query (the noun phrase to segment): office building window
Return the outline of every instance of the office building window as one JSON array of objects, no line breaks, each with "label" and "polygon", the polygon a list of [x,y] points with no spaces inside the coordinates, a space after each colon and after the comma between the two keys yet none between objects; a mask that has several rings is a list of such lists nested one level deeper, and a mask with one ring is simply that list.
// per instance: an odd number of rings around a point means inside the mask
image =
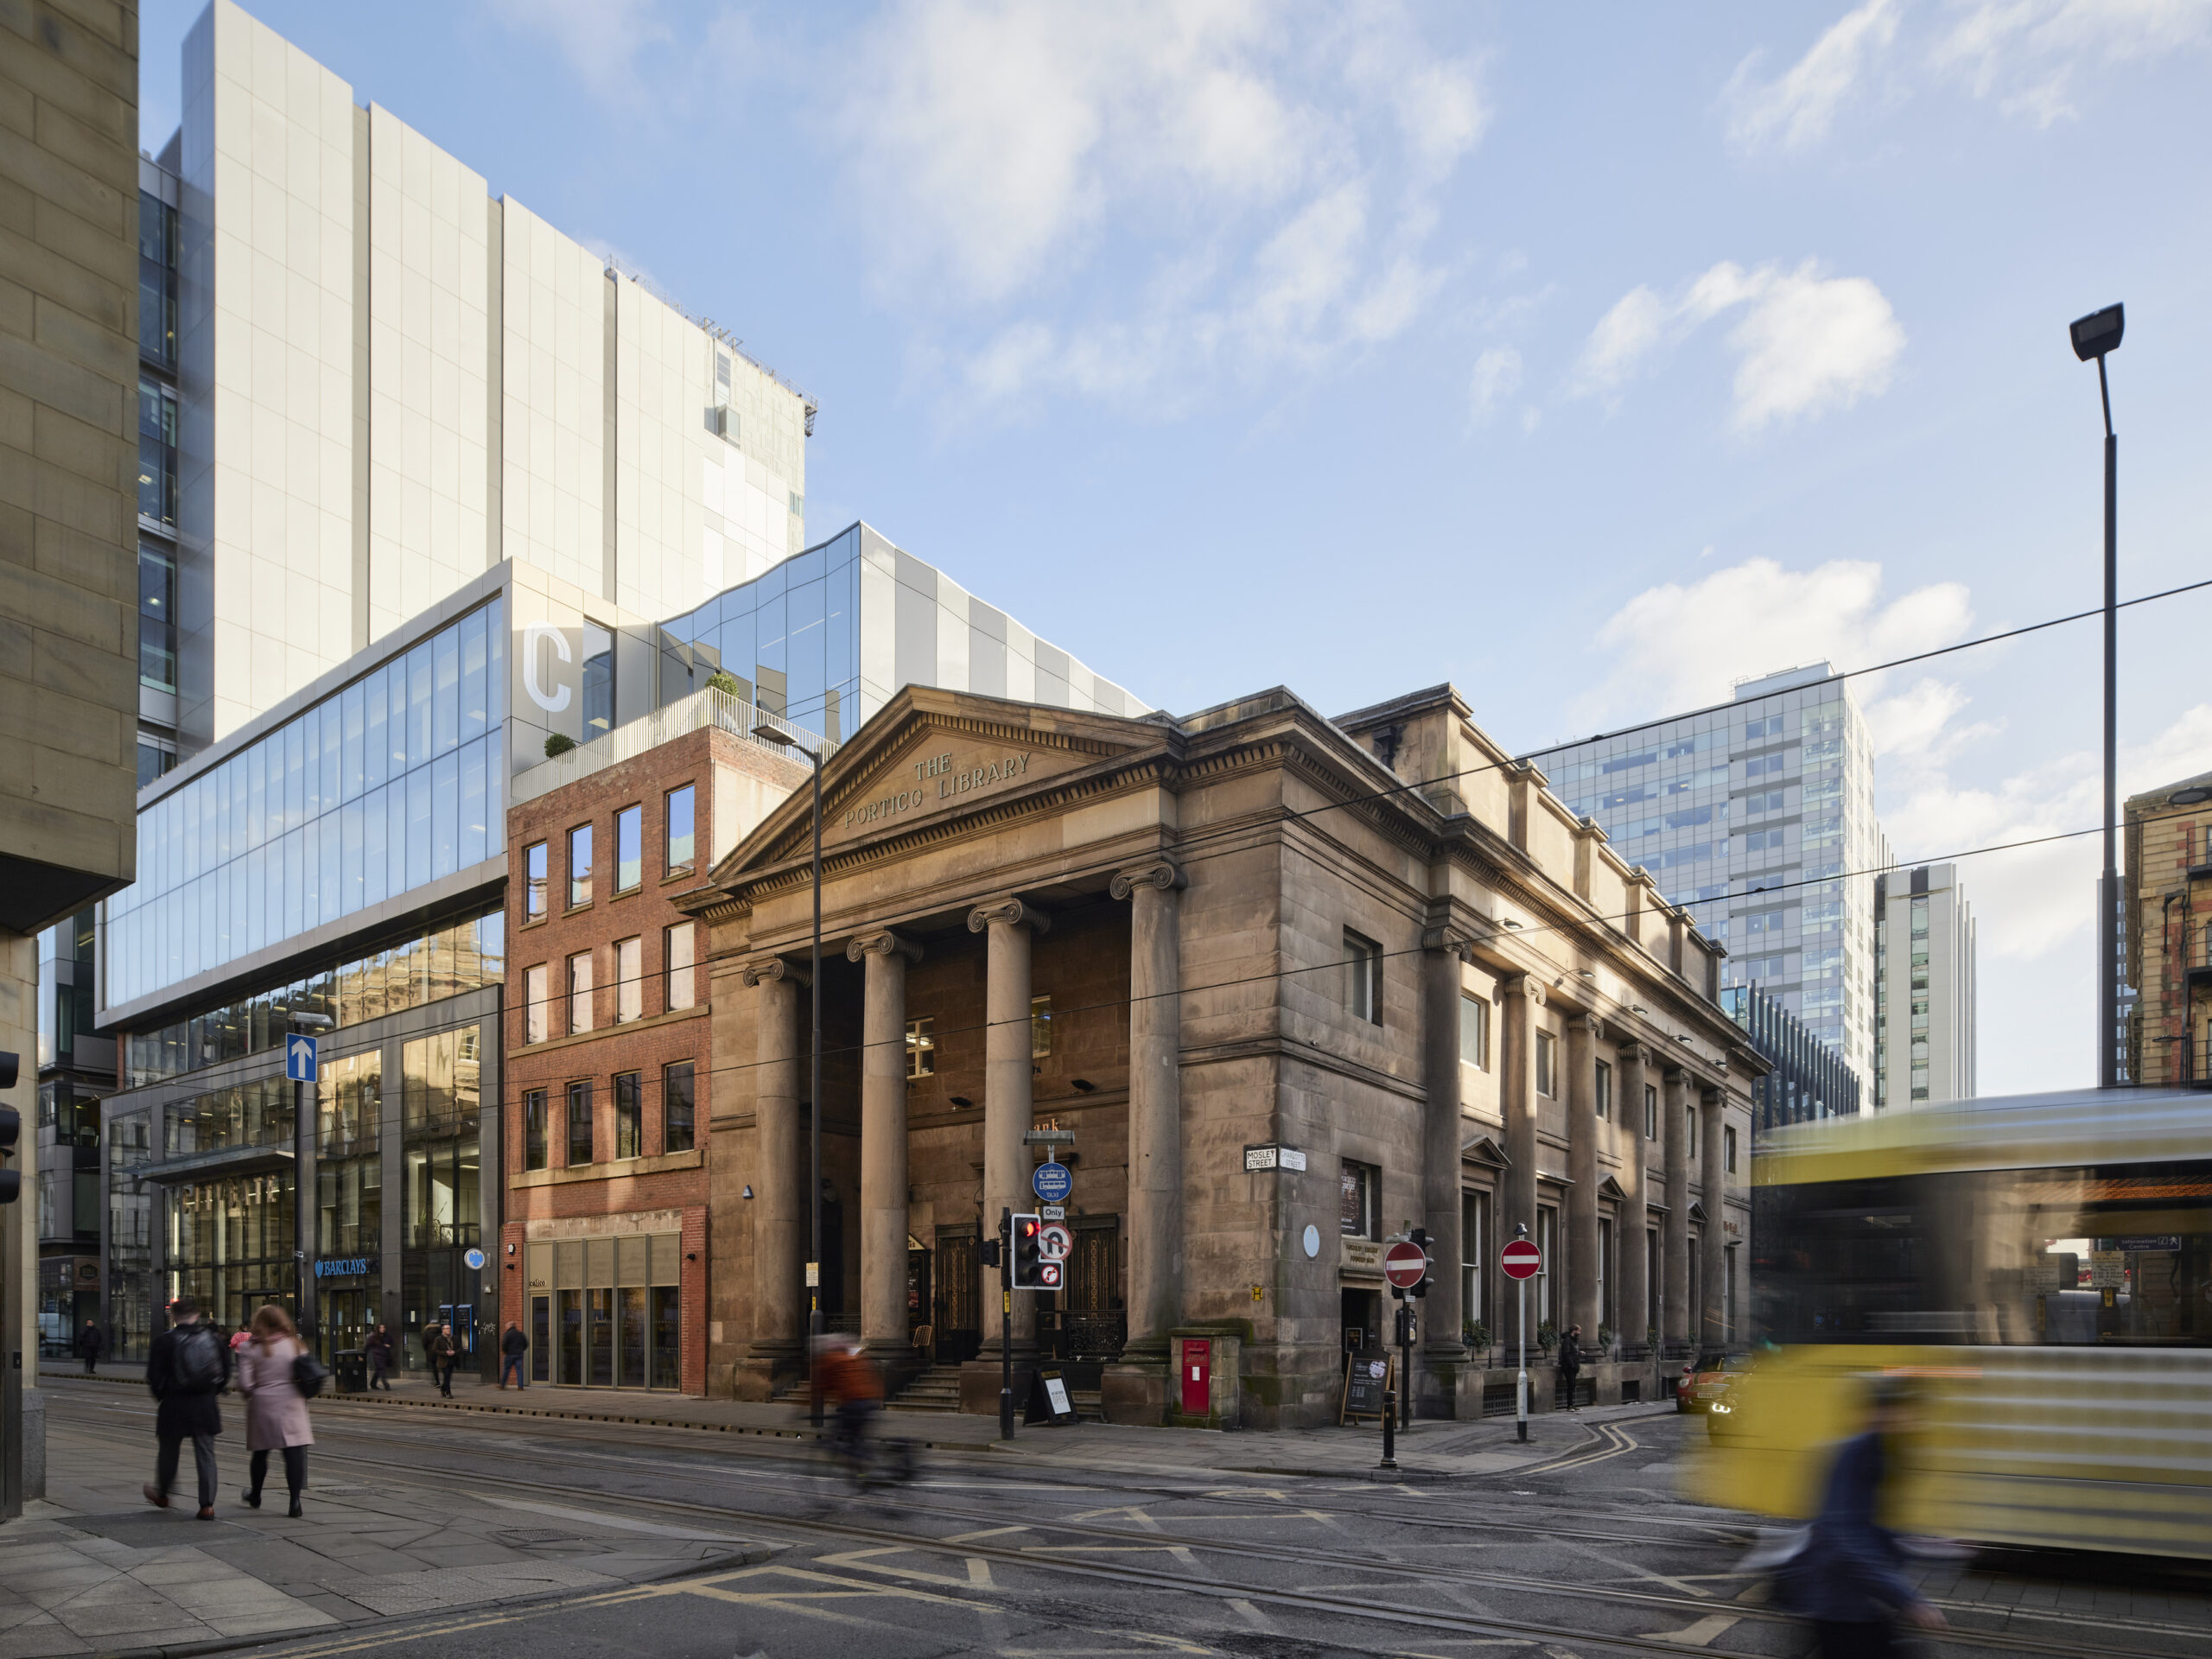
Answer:
[{"label": "office building window", "polygon": [[1343,934],[1345,1007],[1355,1018],[1379,1025],[1382,1021],[1381,975],[1382,954],[1380,944],[1347,928]]},{"label": "office building window", "polygon": [[687,922],[669,926],[664,931],[664,958],[666,976],[666,1007],[671,1011],[695,1007],[694,943],[693,923]]},{"label": "office building window", "polygon": [[1684,1128],[1686,1144],[1684,1154],[1686,1160],[1694,1161],[1698,1155],[1697,1106],[1693,1103],[1685,1106]]},{"label": "office building window", "polygon": [[142,518],[173,527],[176,521],[177,485],[177,400],[173,391],[151,381],[142,379],[139,389],[139,436],[138,512]]},{"label": "office building window", "polygon": [[1737,1130],[1732,1125],[1724,1128],[1725,1159],[1726,1169],[1728,1173],[1735,1173],[1737,1169]]},{"label": "office building window", "polygon": [[1370,1239],[1379,1237],[1379,1168],[1347,1160],[1340,1167],[1340,1231],[1344,1236]]},{"label": "office building window", "polygon": [[166,740],[152,738],[141,732],[137,742],[137,787],[143,789],[175,766],[177,756]]},{"label": "office building window", "polygon": [[587,1166],[594,1161],[594,1140],[592,1083],[587,1079],[569,1083],[566,1089],[565,1162],[570,1167]]},{"label": "office building window", "polygon": [[1480,997],[1463,993],[1459,1006],[1459,1060],[1464,1064],[1487,1070],[1489,1062],[1490,1004]]},{"label": "office building window", "polygon": [[632,938],[617,942],[615,948],[617,981],[616,990],[616,1021],[619,1025],[641,1018],[643,1000],[641,938]]},{"label": "office building window", "polygon": [[582,624],[582,691],[583,740],[588,742],[611,731],[614,722],[616,696],[613,637],[608,628],[588,620]]},{"label": "office building window", "polygon": [[548,1037],[548,976],[546,964],[537,964],[525,969],[524,977],[525,1044],[543,1043]]},{"label": "office building window", "polygon": [[548,843],[539,840],[524,849],[525,880],[524,925],[543,919],[548,912]]},{"label": "office building window", "polygon": [[633,805],[618,810],[614,820],[617,862],[616,893],[625,893],[637,890],[642,883],[642,806]]},{"label": "office building window", "polygon": [[1030,1007],[1030,1019],[1033,1058],[1049,1058],[1052,1052],[1052,997],[1046,996],[1033,997]]},{"label": "office building window", "polygon": [[934,1020],[929,1017],[908,1021],[906,1027],[906,1074],[911,1080],[933,1075],[935,1071]]},{"label": "office building window", "polygon": [[1485,1320],[1484,1268],[1488,1261],[1488,1242],[1490,1229],[1490,1195],[1483,1191],[1462,1193],[1463,1318],[1468,1324]]},{"label": "office building window", "polygon": [[691,871],[695,866],[694,786],[688,784],[668,792],[665,798],[664,874],[672,874]]},{"label": "office building window", "polygon": [[1553,1286],[1559,1271],[1557,1210],[1552,1206],[1541,1206],[1538,1211],[1535,1240],[1541,1253],[1541,1265],[1536,1277],[1537,1318],[1540,1325],[1553,1322],[1554,1316]]},{"label": "office building window", "polygon": [[1610,1120],[1611,1115],[1613,1076],[1611,1065],[1600,1059],[1594,1065],[1594,1114],[1599,1120]]},{"label": "office building window", "polygon": [[574,908],[590,902],[592,896],[593,855],[593,825],[583,824],[569,831],[569,908]]},{"label": "office building window", "polygon": [[1656,1087],[1647,1084],[1643,1091],[1643,1138],[1656,1141],[1658,1135],[1658,1094]]},{"label": "office building window", "polygon": [[1555,1039],[1552,1033],[1540,1031],[1535,1034],[1535,1088],[1538,1094],[1548,1097],[1554,1095],[1554,1056]]},{"label": "office building window", "polygon": [[[1612,1270],[1614,1229],[1612,1219],[1602,1217],[1598,1221],[1597,1306],[1601,1325],[1610,1330],[1615,1324],[1615,1311],[1612,1300],[1614,1279]],[[1585,1340],[1596,1340],[1596,1332],[1587,1332]]]},{"label": "office building window", "polygon": [[548,1093],[543,1089],[527,1091],[524,1096],[524,1164],[527,1170],[540,1170],[548,1167]]},{"label": "office building window", "polygon": [[152,690],[174,692],[176,689],[176,581],[175,559],[168,550],[149,543],[142,543],[139,549],[139,670],[141,684]]},{"label": "office building window", "polygon": [[570,1034],[588,1033],[593,1029],[593,955],[589,950],[571,956],[568,961],[569,1029]]},{"label": "office building window", "polygon": [[689,1151],[695,1147],[695,1081],[694,1063],[689,1060],[668,1065],[664,1071],[664,1150],[669,1153]]},{"label": "office building window", "polygon": [[642,1131],[641,1073],[633,1071],[617,1074],[614,1077],[615,1156],[616,1160],[634,1159],[642,1155]]}]

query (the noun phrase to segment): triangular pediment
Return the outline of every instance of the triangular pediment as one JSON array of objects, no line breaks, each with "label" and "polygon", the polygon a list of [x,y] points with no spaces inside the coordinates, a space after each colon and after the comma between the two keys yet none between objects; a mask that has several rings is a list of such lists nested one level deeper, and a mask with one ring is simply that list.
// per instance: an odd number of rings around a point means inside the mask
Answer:
[{"label": "triangular pediment", "polygon": [[[1166,747],[1172,729],[1154,720],[1124,718],[928,688],[907,687],[896,695],[830,760],[823,772],[823,846],[826,855],[1000,807]],[[811,797],[804,788],[779,804],[715,869],[713,880],[721,887],[810,856]]]},{"label": "triangular pediment", "polygon": [[1609,1174],[1601,1179],[1598,1190],[1601,1198],[1609,1198],[1618,1202],[1626,1201],[1628,1195],[1616,1178]]},{"label": "triangular pediment", "polygon": [[1693,1200],[1689,1207],[1688,1220],[1702,1224],[1707,1219],[1707,1212],[1701,1202]]},{"label": "triangular pediment", "polygon": [[1463,1161],[1474,1163],[1487,1167],[1502,1170],[1510,1168],[1510,1160],[1497,1140],[1487,1134],[1478,1132],[1464,1138],[1462,1143]]}]

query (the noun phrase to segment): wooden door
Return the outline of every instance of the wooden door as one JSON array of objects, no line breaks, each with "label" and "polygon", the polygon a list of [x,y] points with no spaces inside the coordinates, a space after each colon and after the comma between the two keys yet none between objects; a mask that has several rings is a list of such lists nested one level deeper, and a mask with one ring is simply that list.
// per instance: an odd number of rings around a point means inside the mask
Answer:
[{"label": "wooden door", "polygon": [[937,1237],[932,1288],[937,1357],[940,1363],[957,1363],[973,1357],[981,1347],[981,1302],[977,1235],[972,1227],[962,1230],[939,1229]]}]

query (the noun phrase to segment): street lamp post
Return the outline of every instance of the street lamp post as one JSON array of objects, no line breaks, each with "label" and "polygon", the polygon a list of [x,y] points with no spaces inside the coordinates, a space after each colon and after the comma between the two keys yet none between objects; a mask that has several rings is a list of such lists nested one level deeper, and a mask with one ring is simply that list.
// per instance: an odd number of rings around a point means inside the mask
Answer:
[{"label": "street lamp post", "polygon": [[2097,364],[2105,428],[2104,510],[2103,749],[2102,872],[2099,882],[2097,1013],[2099,1087],[2111,1088],[2118,1085],[2118,972],[2120,883],[2116,865],[2116,479],[2117,441],[2112,422],[2106,357],[2120,345],[2124,331],[2124,307],[2117,303],[2070,324],[2071,342],[2078,360]]},{"label": "street lamp post", "polygon": [[796,751],[810,763],[812,777],[812,927],[810,994],[811,1037],[809,1110],[810,1188],[809,1336],[807,1358],[810,1382],[810,1414],[811,1425],[818,1428],[823,1421],[823,1398],[816,1378],[815,1353],[823,1326],[820,1283],[822,1255],[822,754],[771,727],[756,724],[753,735],[767,744]]},{"label": "street lamp post", "polygon": [[[311,1257],[316,1248],[316,1213],[315,1206],[315,1179],[317,1121],[306,1082],[295,1082],[295,1311],[302,1339],[312,1345],[316,1340],[317,1315]],[[327,1015],[293,1009],[288,1016],[289,1033],[328,1030],[336,1021]]]}]

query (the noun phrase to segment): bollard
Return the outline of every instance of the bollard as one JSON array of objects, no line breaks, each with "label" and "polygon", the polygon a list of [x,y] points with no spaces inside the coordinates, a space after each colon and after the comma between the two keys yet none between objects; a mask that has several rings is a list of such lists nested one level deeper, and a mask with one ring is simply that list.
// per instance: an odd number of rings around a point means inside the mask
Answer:
[{"label": "bollard", "polygon": [[1398,1465],[1395,1458],[1395,1431],[1397,1401],[1396,1389],[1385,1388],[1384,1395],[1385,1409],[1382,1414],[1383,1444],[1382,1459],[1378,1467],[1382,1470],[1395,1471]]}]

